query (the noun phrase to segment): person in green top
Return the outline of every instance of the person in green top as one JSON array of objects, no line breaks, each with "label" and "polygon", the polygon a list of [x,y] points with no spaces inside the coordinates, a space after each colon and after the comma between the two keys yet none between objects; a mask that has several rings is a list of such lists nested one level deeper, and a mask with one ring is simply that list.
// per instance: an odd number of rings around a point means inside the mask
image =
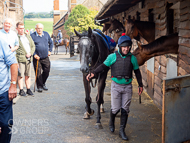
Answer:
[{"label": "person in green top", "polygon": [[143,92],[143,90],[142,77],[140,72],[139,67],[137,60],[135,56],[131,54],[130,50],[131,50],[132,41],[131,41],[130,37],[129,37],[125,35],[119,38],[118,42],[119,50],[114,53],[109,55],[105,61],[99,66],[95,69],[93,73],[87,75],[86,79],[88,80],[93,77],[98,75],[98,73],[102,72],[102,71],[111,67],[111,75],[112,79],[111,90],[111,105],[110,118],[109,127],[111,132],[114,132],[115,128],[114,121],[115,123],[115,118],[118,112],[121,110],[120,128],[119,132],[119,136],[124,140],[128,140],[128,138],[125,133],[125,129],[127,122],[129,111],[129,107],[131,102],[132,94],[132,83],[131,85],[132,79],[132,71],[134,70],[135,75],[137,79],[139,87],[139,91],[138,89],[139,95]]},{"label": "person in green top", "polygon": [[[24,33],[24,23],[20,22],[19,21],[16,25],[16,28],[18,32],[19,46],[19,47],[16,51],[16,56],[18,63],[20,71],[18,73],[18,83],[20,91],[19,90],[19,95],[24,96],[26,97],[27,95],[32,96],[34,95],[32,91],[30,90],[31,74],[31,62],[33,58],[33,56],[32,56],[35,50],[35,46],[33,41],[30,35]],[[25,75],[25,82],[27,90],[26,93],[24,92],[23,87],[23,79]]]}]

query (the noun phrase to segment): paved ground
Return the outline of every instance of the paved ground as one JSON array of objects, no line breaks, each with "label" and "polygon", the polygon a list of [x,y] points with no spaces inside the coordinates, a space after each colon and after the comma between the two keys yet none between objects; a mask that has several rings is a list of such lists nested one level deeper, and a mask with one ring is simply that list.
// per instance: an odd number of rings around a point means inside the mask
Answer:
[{"label": "paved ground", "polygon": [[[14,125],[12,139],[12,143],[88,143],[94,143],[98,142],[102,143],[107,142],[113,143],[118,142],[124,142],[118,136],[120,116],[119,114],[116,118],[116,129],[114,134],[110,134],[108,126],[110,106],[110,87],[111,81],[108,75],[104,97],[105,103],[104,105],[105,113],[101,113],[102,117],[101,121],[104,129],[97,130],[94,127],[96,120],[96,113],[89,120],[83,120],[83,115],[85,111],[85,98],[82,80],[82,74],[79,70],[80,64],[78,60],[78,55],[71,58],[67,55],[64,54],[62,49],[60,49],[60,54],[51,56],[51,71],[47,83],[48,91],[44,91],[41,93],[35,92],[35,97],[19,97],[14,106]],[[137,87],[136,82],[133,82],[133,97],[128,122],[126,129],[126,132],[129,138],[129,143],[161,143],[161,111],[154,105],[152,100],[144,93],[142,95],[142,104],[138,103]],[[92,89],[92,99],[95,100],[95,96],[97,92],[96,89]],[[95,103],[93,103],[92,107],[96,112],[97,108]],[[31,80],[34,82],[34,72]],[[31,88],[33,89],[33,84]]]}]

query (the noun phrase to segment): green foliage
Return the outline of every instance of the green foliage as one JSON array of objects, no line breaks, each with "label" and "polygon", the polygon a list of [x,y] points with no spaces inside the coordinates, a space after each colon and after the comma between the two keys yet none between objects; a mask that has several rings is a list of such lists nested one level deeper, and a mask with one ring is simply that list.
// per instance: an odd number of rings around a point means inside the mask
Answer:
[{"label": "green foliage", "polygon": [[35,25],[38,23],[42,23],[44,26],[44,31],[48,32],[50,36],[51,36],[51,35],[53,31],[53,20],[50,21],[46,20],[46,21],[42,19],[43,20],[37,19],[36,21],[29,19],[31,20],[25,20],[25,29],[28,29],[30,32],[31,29],[35,30]]},{"label": "green foliage", "polygon": [[77,19],[79,18],[83,18],[84,16],[89,14],[90,13],[89,9],[82,5],[77,5],[76,7],[72,9],[72,11],[69,16],[67,21],[65,22],[64,26],[66,30],[68,35],[71,35],[73,31],[71,31],[70,27],[74,27],[78,26],[79,23]]},{"label": "green foliage", "polygon": [[53,18],[53,11],[50,11],[50,13],[46,12],[32,13],[34,12],[26,13],[24,17],[25,18]]},{"label": "green foliage", "polygon": [[90,13],[86,15],[82,18],[78,18],[77,21],[78,21],[78,25],[76,26],[71,26],[69,27],[71,32],[74,32],[74,29],[80,32],[82,32],[87,31],[89,27],[92,29],[100,29],[101,31],[102,27],[101,26],[95,25],[94,21],[94,17],[98,14],[98,11],[94,10],[90,10]]}]

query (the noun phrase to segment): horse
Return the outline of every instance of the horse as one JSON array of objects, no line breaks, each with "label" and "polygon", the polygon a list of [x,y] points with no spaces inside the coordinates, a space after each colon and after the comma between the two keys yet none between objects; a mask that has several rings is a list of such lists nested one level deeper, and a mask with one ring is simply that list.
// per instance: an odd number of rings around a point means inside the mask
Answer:
[{"label": "horse", "polygon": [[178,40],[179,40],[178,33],[175,33],[167,36],[163,36],[150,43],[146,45],[140,45],[138,42],[138,47],[136,48],[132,54],[136,57],[138,62],[139,66],[143,65],[146,61],[153,57],[166,54],[178,54],[178,47],[179,49]]},{"label": "horse", "polygon": [[[117,43],[119,38],[119,36],[120,38],[123,32],[124,34],[125,30],[125,29],[122,23],[119,21],[115,19],[110,22],[111,24],[108,31],[110,31],[108,32],[113,34],[112,36],[113,40]],[[116,31],[113,33],[112,32],[112,31]]]},{"label": "horse", "polygon": [[117,42],[122,33],[124,33],[130,37],[132,39],[136,39],[134,40],[140,41],[140,37],[144,38],[148,43],[149,43],[155,40],[155,24],[154,22],[142,21],[134,20],[130,19],[126,19],[124,27],[123,24],[121,22],[115,19],[112,22],[111,20],[111,24],[109,28],[109,33],[112,33],[112,31],[115,31],[113,39]]},{"label": "horse", "polygon": [[154,22],[142,21],[135,20],[129,19],[128,18],[125,22],[125,34],[129,36],[132,40],[133,38],[136,39],[138,41],[140,41],[140,37],[144,38],[148,43],[153,42],[155,39],[155,24]]},{"label": "horse", "polygon": [[[85,95],[86,95],[85,99],[86,105],[86,111],[83,118],[85,119],[89,119],[94,113],[94,111],[90,106],[92,102],[90,95],[91,90],[90,81],[89,83],[86,79],[87,74],[91,73],[94,69],[104,62],[104,61],[107,57],[109,53],[108,49],[102,37],[103,37],[96,33],[89,27],[88,31],[82,33],[82,34],[74,30],[75,34],[79,37],[79,41],[78,45],[80,56],[80,63],[81,65],[80,70],[82,71],[83,75],[83,82],[85,90]],[[98,80],[98,92],[96,97],[96,101],[98,108],[97,115],[97,119],[96,123],[95,128],[100,129],[102,129],[103,128],[100,121],[101,117],[100,111],[100,107],[104,102],[103,97],[105,86],[107,84],[105,84],[107,76],[107,73],[109,69],[107,69],[98,75],[95,79]]]},{"label": "horse", "polygon": [[105,31],[107,35],[107,30],[109,29],[111,24],[104,24],[103,27],[102,33],[103,32],[104,33]]},{"label": "horse", "polygon": [[53,38],[54,45],[55,49],[54,50],[54,54],[58,54],[58,48],[59,46],[63,46],[64,45],[66,49],[66,55],[67,53],[67,48],[69,51],[69,41],[70,40],[66,39],[61,40],[61,41],[58,45],[57,42],[58,44],[56,36],[52,34],[51,38]]}]

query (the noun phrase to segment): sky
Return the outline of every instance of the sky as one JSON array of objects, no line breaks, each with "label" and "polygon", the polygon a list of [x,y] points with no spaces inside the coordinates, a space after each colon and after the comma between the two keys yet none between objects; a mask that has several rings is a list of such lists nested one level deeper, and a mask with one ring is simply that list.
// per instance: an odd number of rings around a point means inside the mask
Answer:
[{"label": "sky", "polygon": [[[23,7],[25,11],[25,13],[34,12],[51,12],[49,11],[53,10],[53,1],[55,0],[23,0]],[[62,10],[67,10],[68,8],[68,0],[59,0],[60,4],[59,5],[59,9]]]}]

